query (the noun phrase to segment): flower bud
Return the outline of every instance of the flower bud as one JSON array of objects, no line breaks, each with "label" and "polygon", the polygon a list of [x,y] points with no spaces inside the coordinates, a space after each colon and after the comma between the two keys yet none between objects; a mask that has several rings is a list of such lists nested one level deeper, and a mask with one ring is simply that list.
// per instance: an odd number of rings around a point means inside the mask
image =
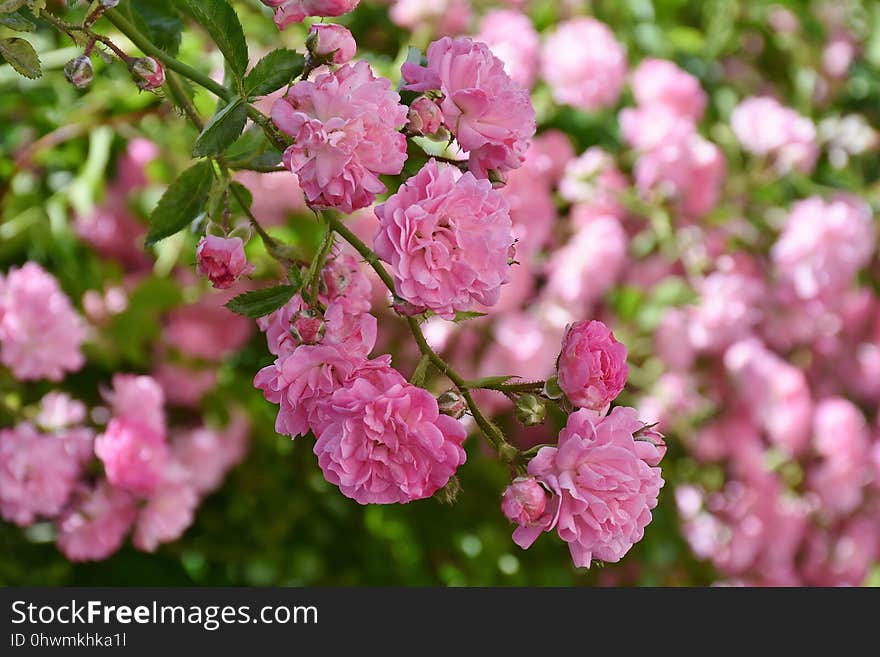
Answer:
[{"label": "flower bud", "polygon": [[456,419],[460,419],[465,413],[467,409],[467,404],[460,392],[456,390],[449,390],[438,396],[438,404],[440,413],[451,416]]},{"label": "flower bud", "polygon": [[317,344],[322,340],[326,332],[326,324],[323,315],[318,311],[311,309],[304,309],[292,317],[291,322],[291,335],[302,344]]},{"label": "flower bud", "polygon": [[543,391],[543,394],[550,399],[557,400],[555,399],[560,399],[565,395],[559,385],[557,377],[552,377],[546,381]]},{"label": "flower bud", "polygon": [[157,60],[151,57],[133,59],[130,65],[130,70],[135,81],[138,87],[143,90],[154,90],[164,84],[165,78],[164,68]]},{"label": "flower bud", "polygon": [[432,136],[439,132],[442,125],[442,113],[437,103],[427,96],[420,96],[411,104],[408,116],[408,127],[410,132],[418,135],[427,136]]},{"label": "flower bud", "polygon": [[408,317],[414,317],[422,314],[426,312],[426,308],[424,307],[417,306],[401,298],[395,296],[392,300],[392,308],[400,315]]},{"label": "flower bud", "polygon": [[91,61],[89,55],[82,55],[69,61],[64,68],[64,73],[67,80],[74,86],[79,89],[85,88],[93,81],[94,73]]},{"label": "flower bud", "polygon": [[99,4],[102,9],[110,9],[115,7],[119,4],[120,0],[100,0]]},{"label": "flower bud", "polygon": [[666,453],[667,449],[663,435],[654,428],[654,425],[647,425],[634,434],[636,454],[648,465],[654,467],[658,465]]},{"label": "flower bud", "polygon": [[526,426],[534,426],[543,423],[546,417],[546,406],[544,402],[534,394],[524,394],[517,399],[515,409],[517,420]]},{"label": "flower bud", "polygon": [[504,492],[501,505],[502,511],[507,518],[523,526],[528,526],[538,522],[546,510],[548,495],[547,490],[533,477],[518,477],[510,484]]},{"label": "flower bud", "polygon": [[240,238],[225,238],[212,235],[207,235],[201,239],[197,248],[197,271],[208,278],[216,289],[226,289],[232,286],[239,277],[253,273],[255,267],[248,262],[244,249],[244,244]]},{"label": "flower bud", "polygon": [[341,25],[327,23],[329,24],[313,24],[310,29],[309,35],[306,41],[306,46],[310,54],[318,61],[322,63],[344,64],[352,59],[356,52],[356,43],[350,31]]}]

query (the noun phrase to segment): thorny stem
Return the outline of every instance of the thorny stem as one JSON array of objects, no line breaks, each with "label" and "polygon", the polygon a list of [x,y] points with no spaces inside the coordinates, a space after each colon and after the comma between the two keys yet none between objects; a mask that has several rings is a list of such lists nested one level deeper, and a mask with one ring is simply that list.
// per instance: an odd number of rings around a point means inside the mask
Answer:
[{"label": "thorny stem", "polygon": [[[502,461],[512,464],[519,455],[519,450],[507,442],[501,430],[484,416],[473,398],[467,381],[447,362],[430,347],[416,319],[407,316],[406,321],[415,340],[422,354],[428,358],[432,364],[454,384],[461,394],[481,431],[499,455]],[[393,280],[379,260],[375,253],[336,217],[327,217],[330,227],[344,239],[369,263],[392,294],[396,294]]]}]

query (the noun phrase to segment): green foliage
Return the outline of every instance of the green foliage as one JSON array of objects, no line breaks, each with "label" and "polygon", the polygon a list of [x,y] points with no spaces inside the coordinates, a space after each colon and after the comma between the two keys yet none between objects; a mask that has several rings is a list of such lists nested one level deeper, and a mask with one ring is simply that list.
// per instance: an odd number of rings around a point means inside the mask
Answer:
[{"label": "green foliage", "polygon": [[268,95],[286,85],[302,73],[305,63],[305,59],[303,55],[287,49],[276,49],[271,52],[261,59],[248,74],[244,80],[243,86],[245,95],[250,98]]},{"label": "green foliage", "polygon": [[235,77],[236,81],[240,83],[243,78],[248,65],[248,49],[243,29],[236,13],[226,0],[184,0],[187,11],[204,27],[225,58],[228,67]]},{"label": "green foliage", "polygon": [[247,111],[246,106],[241,99],[235,99],[217,112],[205,126],[195,143],[193,150],[193,157],[219,156],[242,135],[247,119]]},{"label": "green foliage", "polygon": [[207,160],[196,164],[182,173],[168,188],[150,217],[150,228],[146,242],[151,245],[178,232],[194,221],[203,210],[214,180],[213,164]]},{"label": "green foliage", "polygon": [[0,39],[0,56],[21,75],[28,78],[33,79],[39,78],[42,74],[39,57],[33,47],[27,40],[17,37]]},{"label": "green foliage", "polygon": [[286,285],[255,290],[240,295],[227,302],[226,307],[238,314],[254,319],[266,316],[283,306],[298,292],[300,286]]}]

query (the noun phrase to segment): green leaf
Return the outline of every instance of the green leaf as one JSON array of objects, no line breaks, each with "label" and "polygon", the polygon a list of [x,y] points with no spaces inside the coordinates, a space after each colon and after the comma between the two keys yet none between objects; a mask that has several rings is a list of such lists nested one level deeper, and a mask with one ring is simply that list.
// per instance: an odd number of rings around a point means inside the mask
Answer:
[{"label": "green leaf", "polygon": [[305,56],[287,49],[278,49],[269,53],[258,62],[246,77],[243,84],[245,95],[249,97],[265,96],[279,89],[301,74],[305,65]]},{"label": "green leaf", "polygon": [[173,0],[138,0],[138,2],[132,2],[122,3],[117,10],[125,14],[134,25],[162,50],[172,56],[176,56],[179,50],[183,28],[183,22]]},{"label": "green leaf", "polygon": [[149,231],[146,241],[146,245],[151,245],[178,232],[194,220],[203,210],[214,180],[212,162],[203,160],[185,171],[168,188],[151,215]]},{"label": "green leaf", "polygon": [[25,77],[32,79],[40,78],[42,74],[39,57],[31,44],[23,38],[12,37],[14,38],[0,39],[0,55],[9,63],[12,68]]},{"label": "green leaf", "polygon": [[[238,210],[242,212],[246,209],[250,209],[253,203],[253,196],[250,190],[239,182],[234,181],[230,183],[230,190],[233,192],[231,196],[231,202],[233,210]],[[245,207],[242,207],[242,203],[238,202],[240,197]]]},{"label": "green leaf", "polygon": [[261,168],[269,168],[279,165],[282,159],[282,154],[270,144],[265,134],[259,126],[254,125],[245,132],[225,153],[225,160],[228,166],[234,169]]},{"label": "green leaf", "polygon": [[247,45],[243,29],[236,13],[226,0],[185,0],[185,4],[193,17],[206,29],[226,60],[227,64],[239,83],[242,79],[248,64],[248,54]]},{"label": "green leaf", "polygon": [[5,14],[14,12],[26,4],[26,0],[0,0],[0,14]]},{"label": "green leaf", "polygon": [[284,306],[298,291],[298,287],[293,285],[284,285],[260,289],[245,293],[235,297],[225,305],[228,309],[238,314],[255,319],[265,316]]},{"label": "green leaf", "polygon": [[46,0],[27,0],[28,7],[32,11],[35,16],[39,16],[41,11],[45,9],[47,4]]},{"label": "green leaf", "polygon": [[0,15],[0,25],[4,26],[10,29],[21,32],[29,32],[34,30],[36,26],[34,23],[20,13],[13,13]]},{"label": "green leaf", "polygon": [[237,99],[224,107],[214,115],[196,140],[193,151],[193,157],[213,156],[221,154],[241,136],[247,120],[247,110],[241,99]]},{"label": "green leaf", "polygon": [[457,323],[464,322],[468,320],[486,316],[486,313],[474,311],[457,311],[455,317],[453,321]]}]

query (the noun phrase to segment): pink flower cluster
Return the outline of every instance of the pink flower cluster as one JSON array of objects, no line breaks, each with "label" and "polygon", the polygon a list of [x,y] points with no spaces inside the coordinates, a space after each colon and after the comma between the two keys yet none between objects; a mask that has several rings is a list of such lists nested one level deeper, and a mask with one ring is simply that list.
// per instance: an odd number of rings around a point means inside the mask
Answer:
[{"label": "pink flower cluster", "polygon": [[[368,359],[376,338],[376,320],[370,313],[370,285],[351,256],[337,253],[323,269],[320,301],[326,308],[321,318],[315,315],[321,311],[309,308],[299,294],[283,308],[258,322],[266,334],[270,350],[278,356],[275,362],[258,373],[253,384],[272,402],[280,405],[275,428],[279,433],[297,437],[311,431],[316,437],[314,451],[326,479],[358,503],[402,503],[429,497],[446,484],[466,458],[461,446],[467,434],[462,424],[448,416],[440,415],[436,399],[424,389],[410,384],[390,365],[390,356]],[[322,331],[313,330],[315,319],[325,325]]]},{"label": "pink flower cluster", "polygon": [[488,177],[491,172],[503,178],[508,171],[519,168],[522,164],[531,139],[536,131],[535,113],[527,90],[513,82],[505,71],[503,62],[494,56],[487,45],[464,37],[454,39],[446,37],[432,43],[427,50],[427,66],[410,62],[403,65],[402,72],[406,90],[440,93],[439,107],[442,111],[443,122],[464,150],[468,152],[470,171],[481,177]]},{"label": "pink flower cluster", "polygon": [[368,63],[361,61],[319,73],[314,81],[302,80],[293,85],[287,95],[273,104],[272,119],[278,127],[295,141],[284,153],[284,165],[298,176],[299,182],[309,204],[315,207],[332,208],[348,213],[370,205],[386,188],[379,178],[380,174],[395,175],[400,173],[406,158],[406,138],[398,131],[407,123],[407,108],[400,104],[398,92],[392,91],[389,80],[375,77]]},{"label": "pink flower cluster", "polygon": [[[120,548],[126,536],[133,531],[133,544],[139,549],[152,552],[161,544],[178,539],[189,526],[202,497],[218,486],[227,471],[243,458],[247,437],[247,422],[237,414],[223,433],[203,427],[194,431],[176,431],[169,440],[162,390],[150,376],[114,375],[112,391],[106,394],[114,415],[102,433],[96,437],[94,430],[83,424],[86,418],[86,406],[62,393],[51,392],[42,401],[36,420],[40,427],[28,422],[0,431],[0,517],[26,527],[39,520],[54,520],[59,550],[72,561],[104,560]],[[94,457],[102,462],[105,476],[94,481]]]},{"label": "pink flower cluster", "polygon": [[510,280],[509,253],[514,241],[508,207],[502,194],[494,189],[488,181],[475,178],[470,172],[462,174],[452,166],[438,164],[433,158],[416,176],[408,180],[397,192],[375,210],[380,222],[374,245],[377,255],[391,265],[398,295],[408,302],[416,312],[431,311],[447,319],[454,319],[456,311],[472,310],[476,302],[490,307],[499,300],[501,286]]},{"label": "pink flower cluster", "polygon": [[274,20],[279,29],[283,29],[291,23],[300,23],[308,17],[312,16],[331,17],[340,16],[354,10],[361,0],[260,0],[263,4],[275,10]]},{"label": "pink flower cluster", "polygon": [[768,158],[780,173],[785,173],[794,170],[809,174],[815,166],[819,151],[815,126],[811,120],[784,106],[771,97],[762,96],[748,98],[740,103],[734,110],[731,116],[731,127],[744,149],[752,154]]},{"label": "pink flower cluster", "polygon": [[690,217],[700,217],[711,211],[718,201],[726,170],[724,158],[717,146],[696,133],[696,125],[702,116],[706,103],[706,97],[697,79],[667,60],[645,59],[633,73],[632,84],[638,107],[624,109],[620,114],[621,130],[625,140],[640,153],[634,171],[636,185],[643,196],[672,200],[680,214]]},{"label": "pink flower cluster", "polygon": [[539,36],[528,16],[518,11],[510,9],[496,9],[488,12],[482,18],[479,31],[475,38],[476,41],[487,44],[494,55],[504,62],[506,72],[514,82],[528,89],[534,85],[537,75],[540,50],[540,41]]},{"label": "pink flower cluster", "polygon": [[0,363],[11,369],[14,376],[21,381],[46,379],[59,382],[67,372],[80,370],[84,363],[81,347],[87,336],[87,325],[77,313],[53,276],[36,263],[27,261],[21,268],[14,267],[4,276],[0,275]]}]

